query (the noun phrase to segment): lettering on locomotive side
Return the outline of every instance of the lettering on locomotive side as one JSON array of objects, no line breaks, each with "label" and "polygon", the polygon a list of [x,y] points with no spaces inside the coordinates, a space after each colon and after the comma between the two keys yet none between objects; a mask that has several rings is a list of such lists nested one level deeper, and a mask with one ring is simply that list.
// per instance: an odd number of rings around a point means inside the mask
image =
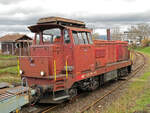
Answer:
[{"label": "lettering on locomotive side", "polygon": [[81,76],[81,78],[87,78],[93,76],[97,74],[96,70],[95,72],[91,72]]}]

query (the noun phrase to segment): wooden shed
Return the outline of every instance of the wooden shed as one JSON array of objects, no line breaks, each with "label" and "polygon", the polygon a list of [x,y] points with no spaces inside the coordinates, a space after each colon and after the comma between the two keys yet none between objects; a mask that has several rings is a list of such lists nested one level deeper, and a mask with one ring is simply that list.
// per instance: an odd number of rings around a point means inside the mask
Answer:
[{"label": "wooden shed", "polygon": [[0,38],[1,48],[1,53],[3,54],[18,55],[22,55],[26,54],[27,53],[24,53],[28,51],[28,47],[32,44],[32,38],[28,37],[27,35],[19,34],[11,34],[6,35]]}]

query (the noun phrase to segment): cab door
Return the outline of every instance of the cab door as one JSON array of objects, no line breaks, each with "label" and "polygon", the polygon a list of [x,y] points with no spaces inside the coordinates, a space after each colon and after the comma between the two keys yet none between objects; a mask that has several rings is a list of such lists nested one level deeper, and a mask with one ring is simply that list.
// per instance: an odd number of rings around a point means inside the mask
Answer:
[{"label": "cab door", "polygon": [[72,31],[72,33],[74,41],[74,59],[76,72],[77,74],[81,73],[85,73],[90,72],[95,70],[94,55],[94,49],[91,36],[90,32],[86,32],[78,31],[80,32],[74,31]]},{"label": "cab door", "polygon": [[73,45],[72,41],[70,37],[70,33],[69,30],[65,29],[64,29],[63,33],[64,45],[64,59],[63,57],[64,61],[64,69],[66,72],[66,65],[67,67],[67,71],[72,72],[74,67],[73,64]]}]

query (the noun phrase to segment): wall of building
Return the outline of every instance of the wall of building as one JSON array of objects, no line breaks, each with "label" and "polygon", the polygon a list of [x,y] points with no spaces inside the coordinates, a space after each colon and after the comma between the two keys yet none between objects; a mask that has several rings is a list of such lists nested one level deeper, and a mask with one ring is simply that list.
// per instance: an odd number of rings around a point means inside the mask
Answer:
[{"label": "wall of building", "polygon": [[10,54],[14,55],[15,53],[15,43],[11,42],[2,42],[1,45],[1,50],[3,54]]}]

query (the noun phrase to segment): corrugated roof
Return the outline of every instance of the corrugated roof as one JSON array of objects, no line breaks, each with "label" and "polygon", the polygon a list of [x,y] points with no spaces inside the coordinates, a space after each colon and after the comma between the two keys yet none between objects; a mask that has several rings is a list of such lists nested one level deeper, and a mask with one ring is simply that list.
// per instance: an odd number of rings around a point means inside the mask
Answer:
[{"label": "corrugated roof", "polygon": [[31,40],[33,39],[23,34],[9,34],[7,35],[6,35],[0,38],[0,42],[13,42],[18,40],[24,37],[30,38],[28,39]]}]

